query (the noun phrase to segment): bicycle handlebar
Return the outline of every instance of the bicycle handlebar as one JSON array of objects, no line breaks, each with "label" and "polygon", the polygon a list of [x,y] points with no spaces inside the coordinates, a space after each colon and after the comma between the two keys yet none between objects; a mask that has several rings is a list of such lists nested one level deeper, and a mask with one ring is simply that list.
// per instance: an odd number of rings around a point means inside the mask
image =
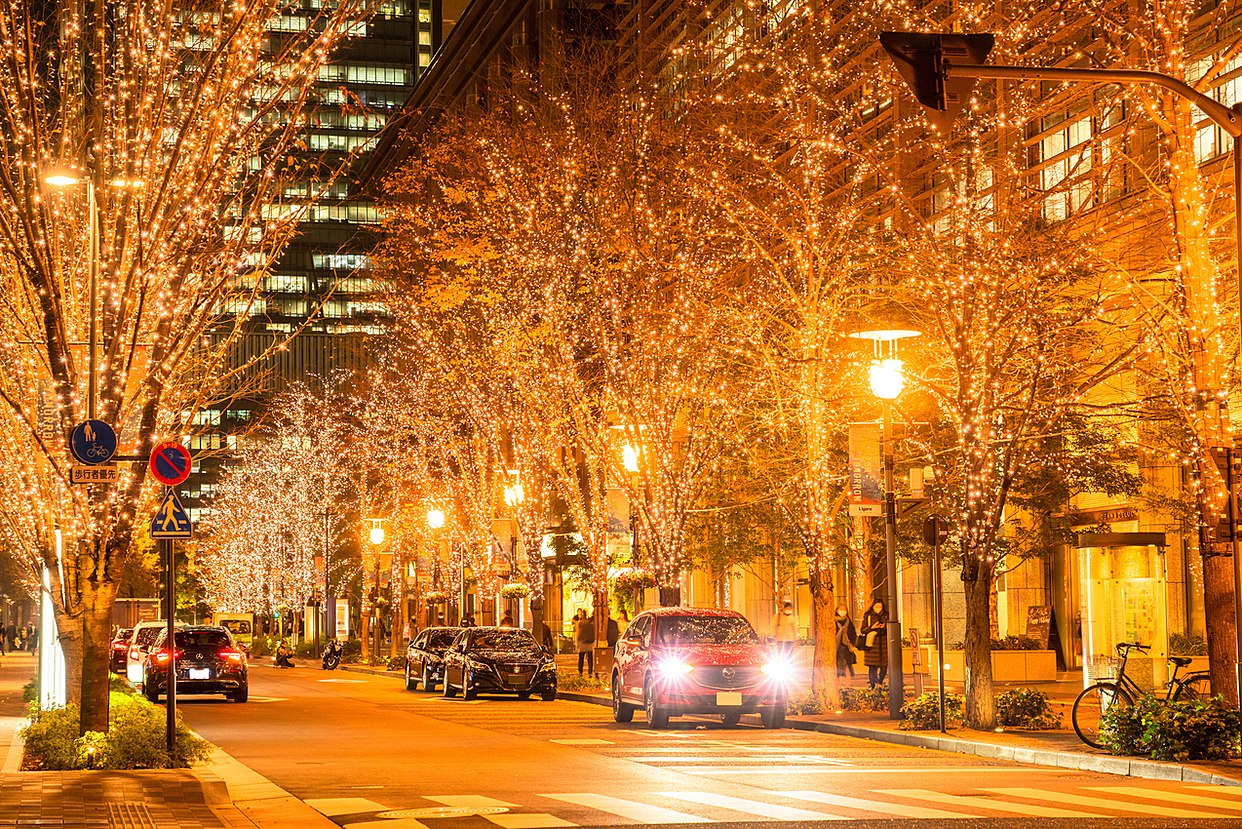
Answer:
[{"label": "bicycle handlebar", "polygon": [[1150,646],[1143,646],[1136,643],[1119,643],[1116,647],[1117,652],[1124,656],[1132,649],[1144,653],[1150,651]]}]

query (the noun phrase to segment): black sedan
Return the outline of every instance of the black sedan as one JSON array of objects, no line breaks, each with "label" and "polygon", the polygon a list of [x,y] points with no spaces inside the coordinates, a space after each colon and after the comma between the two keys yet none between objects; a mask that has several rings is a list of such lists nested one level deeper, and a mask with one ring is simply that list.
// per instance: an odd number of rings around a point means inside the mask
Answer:
[{"label": "black sedan", "polygon": [[443,696],[454,697],[460,691],[465,699],[472,699],[479,693],[515,694],[523,700],[538,692],[545,701],[555,700],[557,693],[557,678],[555,661],[540,646],[530,631],[518,628],[484,627],[471,627],[463,630],[444,654]]},{"label": "black sedan", "polygon": [[417,635],[407,648],[405,674],[406,690],[415,690],[420,681],[424,691],[434,691],[435,684],[443,679],[443,669],[444,653],[462,631],[461,627],[432,627],[424,630]]},{"label": "black sedan", "polygon": [[[227,698],[240,703],[248,700],[248,675],[246,654],[226,629],[215,626],[188,626],[175,630],[175,643],[176,687],[178,696],[185,694],[224,694]],[[169,657],[165,631],[163,629],[146,658],[143,668],[143,690],[150,701],[157,702],[161,691],[166,693]]]},{"label": "black sedan", "polygon": [[122,628],[115,633],[111,643],[110,658],[110,671],[118,675],[124,675],[126,671],[127,652],[129,647],[129,639],[133,629],[126,629]]}]

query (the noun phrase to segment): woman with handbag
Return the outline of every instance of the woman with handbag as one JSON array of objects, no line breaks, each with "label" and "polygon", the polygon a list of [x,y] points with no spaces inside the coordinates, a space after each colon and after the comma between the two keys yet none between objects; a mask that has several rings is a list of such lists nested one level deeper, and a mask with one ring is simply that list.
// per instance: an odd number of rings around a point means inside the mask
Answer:
[{"label": "woman with handbag", "polygon": [[874,688],[883,683],[887,675],[888,650],[886,626],[889,620],[889,614],[883,601],[877,599],[874,603],[864,614],[859,636],[864,655],[864,663],[868,668],[868,676],[870,687]]},{"label": "woman with handbag", "polygon": [[857,637],[855,625],[849,615],[848,608],[844,603],[837,606],[835,617],[836,639],[836,657],[837,673],[839,677],[844,677],[847,671],[850,677],[854,676],[854,666],[856,659],[853,649],[853,645]]}]

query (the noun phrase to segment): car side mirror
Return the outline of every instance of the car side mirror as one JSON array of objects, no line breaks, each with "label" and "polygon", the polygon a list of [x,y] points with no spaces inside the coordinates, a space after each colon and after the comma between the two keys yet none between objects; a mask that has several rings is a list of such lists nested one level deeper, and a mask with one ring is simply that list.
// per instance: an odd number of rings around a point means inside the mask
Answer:
[{"label": "car side mirror", "polygon": [[635,638],[627,638],[622,641],[625,645],[639,649],[644,649],[644,647],[641,639]]}]

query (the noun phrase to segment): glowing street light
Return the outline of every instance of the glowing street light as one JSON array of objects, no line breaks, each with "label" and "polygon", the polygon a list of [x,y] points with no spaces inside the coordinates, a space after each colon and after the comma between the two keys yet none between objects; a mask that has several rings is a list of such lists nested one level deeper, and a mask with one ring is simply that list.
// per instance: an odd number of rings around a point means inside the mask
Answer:
[{"label": "glowing street light", "polygon": [[383,544],[385,537],[385,532],[382,526],[382,519],[376,518],[370,519],[371,524],[369,532],[369,537],[370,543],[377,546]]},{"label": "glowing street light", "polygon": [[443,511],[433,508],[428,511],[427,516],[427,522],[429,527],[433,529],[439,529],[443,527],[445,523],[445,515]]},{"label": "glowing street light", "polygon": [[904,704],[902,681],[902,656],[899,614],[901,598],[896,586],[896,502],[893,474],[891,401],[899,396],[904,388],[903,363],[896,355],[898,340],[918,336],[920,332],[900,329],[864,331],[852,334],[854,338],[872,340],[876,352],[869,368],[869,380],[873,393],[883,401],[883,432],[884,504],[886,545],[886,576],[889,618],[887,626],[889,702],[890,719],[901,719],[901,710]]}]

